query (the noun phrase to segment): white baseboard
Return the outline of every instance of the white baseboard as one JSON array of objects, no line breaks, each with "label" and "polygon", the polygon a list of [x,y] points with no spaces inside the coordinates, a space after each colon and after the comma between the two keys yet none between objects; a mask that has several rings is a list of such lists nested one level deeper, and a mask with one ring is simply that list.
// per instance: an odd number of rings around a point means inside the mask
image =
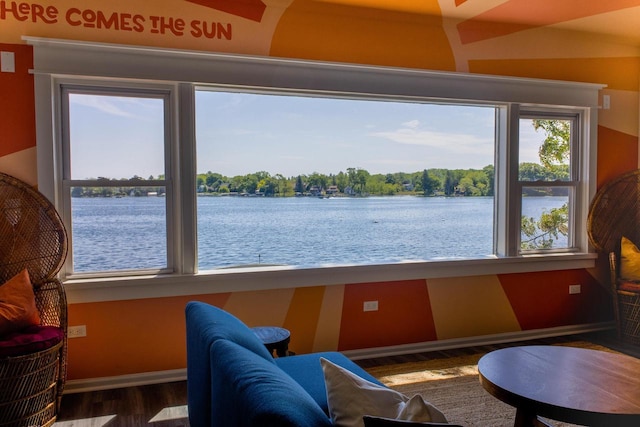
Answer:
[{"label": "white baseboard", "polygon": [[579,334],[614,329],[615,327],[615,322],[603,322],[601,323],[583,324],[524,331],[516,331],[512,332],[488,335],[432,341],[411,344],[343,351],[346,356],[353,360],[357,360],[380,357],[393,356],[451,349],[531,340],[560,336]]},{"label": "white baseboard", "polygon": [[[402,345],[344,351],[345,355],[353,360],[427,352],[459,348],[538,339],[607,330],[615,328],[615,322],[599,323],[567,326],[526,331],[522,331],[465,338],[433,341]],[[186,369],[180,369],[140,373],[117,376],[92,378],[67,381],[64,390],[65,394],[77,393],[170,382],[183,381],[188,377]]]},{"label": "white baseboard", "polygon": [[186,380],[188,371],[184,368],[172,370],[148,372],[117,376],[92,378],[75,380],[68,380],[65,385],[64,394],[78,393],[127,387],[182,381]]}]

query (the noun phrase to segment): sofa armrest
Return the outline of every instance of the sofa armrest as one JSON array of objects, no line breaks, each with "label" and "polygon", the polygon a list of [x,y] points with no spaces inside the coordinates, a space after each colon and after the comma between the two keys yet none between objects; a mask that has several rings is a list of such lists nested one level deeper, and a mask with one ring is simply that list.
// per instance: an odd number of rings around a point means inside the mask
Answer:
[{"label": "sofa armrest", "polygon": [[211,383],[210,350],[213,343],[220,339],[228,339],[247,349],[268,362],[274,364],[273,359],[263,344],[255,335],[250,328],[237,318],[224,310],[203,302],[193,301],[187,304],[185,309],[186,325],[187,381],[187,394],[190,424],[194,426],[211,426],[210,408],[211,400]]}]

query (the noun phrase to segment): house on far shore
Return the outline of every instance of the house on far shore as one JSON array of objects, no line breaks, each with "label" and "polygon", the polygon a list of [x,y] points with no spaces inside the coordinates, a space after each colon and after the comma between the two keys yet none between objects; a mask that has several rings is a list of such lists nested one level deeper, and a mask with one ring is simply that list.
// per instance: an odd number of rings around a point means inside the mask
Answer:
[{"label": "house on far shore", "polygon": [[328,196],[332,196],[339,193],[339,188],[335,185],[331,185],[326,189],[325,194]]},{"label": "house on far shore", "polygon": [[311,186],[309,190],[309,194],[316,197],[322,195],[322,189],[320,186],[314,185],[312,186]]}]

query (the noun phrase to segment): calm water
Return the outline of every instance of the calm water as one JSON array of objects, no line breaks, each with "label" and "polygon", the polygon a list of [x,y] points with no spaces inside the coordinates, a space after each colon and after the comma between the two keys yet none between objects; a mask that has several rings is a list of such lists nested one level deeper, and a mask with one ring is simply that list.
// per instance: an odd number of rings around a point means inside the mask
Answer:
[{"label": "calm water", "polygon": [[[200,270],[246,264],[285,264],[303,267],[354,264],[371,264],[446,258],[477,258],[491,255],[493,250],[493,198],[485,197],[433,198],[396,196],[388,197],[317,199],[313,198],[209,197],[198,197],[198,254]],[[73,198],[73,229],[74,269],[78,272],[163,267],[166,262],[165,199],[159,197],[127,198]],[[543,209],[561,206],[567,199],[559,197],[525,198],[524,212],[530,216],[539,216]]]}]

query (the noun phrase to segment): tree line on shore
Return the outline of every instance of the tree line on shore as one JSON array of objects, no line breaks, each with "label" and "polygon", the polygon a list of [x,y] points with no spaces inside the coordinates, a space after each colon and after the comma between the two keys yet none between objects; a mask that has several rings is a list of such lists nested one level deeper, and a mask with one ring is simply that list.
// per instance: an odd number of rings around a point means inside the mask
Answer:
[{"label": "tree line on shore", "polygon": [[[435,168],[410,173],[404,172],[381,174],[372,174],[361,168],[349,168],[336,174],[324,174],[316,172],[289,177],[264,171],[230,177],[211,171],[198,174],[196,178],[196,186],[198,194],[217,195],[255,195],[271,197],[310,196],[383,196],[406,195],[443,196],[494,196],[494,165],[488,165],[481,169],[457,169]],[[155,179],[152,175],[146,180],[137,176],[124,181],[138,181],[142,185],[134,187],[123,186],[119,187],[108,186],[100,187],[73,187],[72,197],[113,197],[163,195],[165,191],[164,187],[144,186],[145,181]],[[519,169],[520,179],[528,181],[565,179],[569,174],[566,166],[549,168],[533,163],[521,163]],[[156,179],[164,179],[161,175]]]},{"label": "tree line on shore", "polygon": [[[283,197],[299,195],[351,195],[362,196],[366,195],[385,196],[404,194],[431,196],[435,195],[446,196],[493,196],[494,188],[494,165],[488,165],[481,169],[456,169],[434,168],[411,173],[401,172],[382,174],[372,174],[361,168],[348,168],[346,172],[341,171],[336,174],[324,174],[316,172],[311,174],[286,177],[281,174],[272,175],[265,171],[230,177],[211,171],[197,175],[197,191],[202,194],[238,194]],[[547,168],[534,163],[521,163],[520,168],[520,179],[530,181],[564,179],[568,173],[567,167]]]},{"label": "tree line on shore", "polygon": [[388,196],[400,194],[450,195],[480,195],[489,196],[493,195],[493,166],[488,166],[480,170],[472,169],[464,170],[432,169],[409,173],[401,172],[382,174],[372,174],[361,168],[349,168],[336,174],[311,173],[288,177],[279,174],[273,175],[264,171],[232,177],[227,177],[215,172],[202,173],[197,176],[197,188],[199,193],[218,194],[238,194],[283,197],[306,195],[342,195],[363,196],[367,195]]}]

